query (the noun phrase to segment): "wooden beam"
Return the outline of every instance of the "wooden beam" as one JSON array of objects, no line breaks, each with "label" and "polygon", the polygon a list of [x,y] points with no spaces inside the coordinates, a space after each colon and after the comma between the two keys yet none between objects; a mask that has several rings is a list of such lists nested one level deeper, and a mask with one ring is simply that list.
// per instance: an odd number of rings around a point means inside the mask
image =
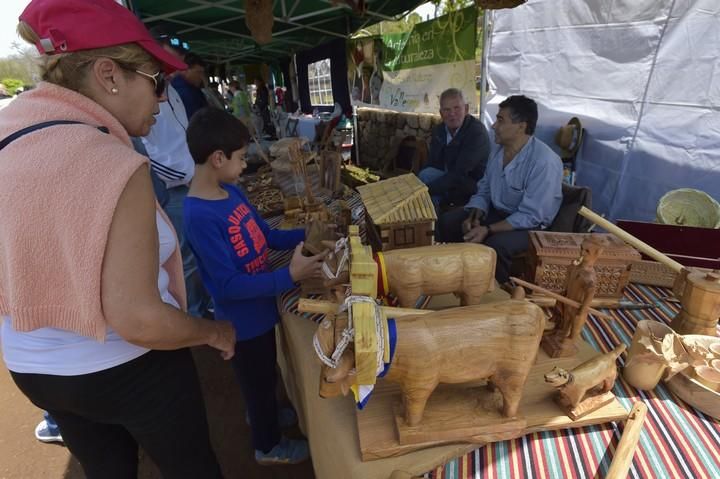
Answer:
[{"label": "wooden beam", "polygon": [[[337,314],[340,305],[334,302],[323,300],[317,300],[304,298],[300,298],[298,305],[298,310],[302,312],[316,314]],[[380,306],[381,311],[389,318],[397,319],[408,316],[421,315],[427,314],[433,312],[433,310]]]},{"label": "wooden beam", "polygon": [[680,274],[685,267],[681,264],[644,242],[628,233],[591,210],[583,206],[578,213],[600,227],[613,234],[622,240],[659,262],[667,266],[677,273]]},{"label": "wooden beam", "polygon": [[[525,287],[551,297],[563,303],[578,308],[582,308],[581,304],[573,300],[531,283],[527,282],[515,277],[510,277],[511,281]],[[593,308],[589,308],[589,312],[597,317],[610,320],[614,319],[614,318]]]}]

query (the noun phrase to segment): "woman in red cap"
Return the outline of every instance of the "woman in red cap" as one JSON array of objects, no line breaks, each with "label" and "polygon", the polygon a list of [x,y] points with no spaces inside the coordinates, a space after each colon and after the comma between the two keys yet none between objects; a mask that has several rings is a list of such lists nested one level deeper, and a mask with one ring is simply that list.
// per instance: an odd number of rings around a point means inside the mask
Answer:
[{"label": "woman in red cap", "polygon": [[83,467],[88,478],[136,478],[139,444],[168,478],[221,477],[221,472],[209,440],[206,416],[197,373],[188,347],[207,344],[219,350],[226,360],[234,353],[235,334],[230,323],[190,317],[183,312],[185,297],[182,268],[173,227],[154,200],[146,158],[134,152],[129,137],[148,134],[160,101],[164,100],[164,74],[185,65],[156,44],[141,22],[129,11],[112,0],[33,0],[21,15],[17,33],[37,47],[43,58],[42,77],[44,81],[0,112],[0,314],[4,360],[16,384],[35,405],[48,411],[59,424],[64,442]]}]

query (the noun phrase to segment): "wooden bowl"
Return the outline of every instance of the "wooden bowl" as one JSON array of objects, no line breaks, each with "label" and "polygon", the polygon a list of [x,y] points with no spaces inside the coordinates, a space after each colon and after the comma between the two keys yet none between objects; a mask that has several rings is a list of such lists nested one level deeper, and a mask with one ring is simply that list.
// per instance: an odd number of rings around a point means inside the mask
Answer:
[{"label": "wooden bowl", "polygon": [[[720,419],[720,392],[710,389],[693,377],[692,368],[688,368],[672,377],[670,380],[666,381],[668,388],[677,396],[690,405],[710,416],[716,419]],[[717,337],[701,335],[686,335],[682,337],[686,343],[693,344],[697,344],[707,348],[712,344],[720,341]]]}]

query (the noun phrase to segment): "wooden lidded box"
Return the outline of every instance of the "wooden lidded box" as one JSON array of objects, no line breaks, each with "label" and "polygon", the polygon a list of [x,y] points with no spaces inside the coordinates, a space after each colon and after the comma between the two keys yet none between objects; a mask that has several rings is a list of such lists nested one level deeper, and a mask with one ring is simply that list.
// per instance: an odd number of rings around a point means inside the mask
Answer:
[{"label": "wooden lidded box", "polygon": [[379,182],[357,187],[365,208],[366,229],[368,238],[375,251],[386,251],[394,249],[432,245],[434,236],[434,225],[437,218],[427,187],[413,173],[387,179]]},{"label": "wooden lidded box", "polygon": [[[567,270],[573,261],[580,257],[581,245],[587,234],[579,233],[565,233],[542,231],[530,231],[530,247],[528,257],[528,268],[526,275],[529,281],[554,292],[561,294],[566,290]],[[628,245],[613,235],[607,234],[606,236],[611,245],[603,251],[595,266],[598,282],[596,297],[622,298],[624,287],[628,284],[631,265],[641,258],[640,253],[634,248]]]}]

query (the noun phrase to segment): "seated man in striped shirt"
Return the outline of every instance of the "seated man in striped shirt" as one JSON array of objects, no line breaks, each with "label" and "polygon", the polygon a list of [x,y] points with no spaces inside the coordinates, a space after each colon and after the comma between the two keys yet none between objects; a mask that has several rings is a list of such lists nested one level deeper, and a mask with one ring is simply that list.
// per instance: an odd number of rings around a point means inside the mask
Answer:
[{"label": "seated man in striped shirt", "polygon": [[546,229],[555,218],[562,201],[562,161],[545,143],[533,136],[538,118],[537,103],[523,95],[509,97],[500,104],[495,123],[492,127],[495,133],[495,142],[500,146],[491,155],[483,178],[478,182],[477,193],[472,196],[464,208],[451,211],[441,216],[436,229],[436,240],[444,242],[468,242],[483,243],[493,248],[497,254],[496,278],[500,284],[508,283],[512,256],[529,248],[528,229]]}]

